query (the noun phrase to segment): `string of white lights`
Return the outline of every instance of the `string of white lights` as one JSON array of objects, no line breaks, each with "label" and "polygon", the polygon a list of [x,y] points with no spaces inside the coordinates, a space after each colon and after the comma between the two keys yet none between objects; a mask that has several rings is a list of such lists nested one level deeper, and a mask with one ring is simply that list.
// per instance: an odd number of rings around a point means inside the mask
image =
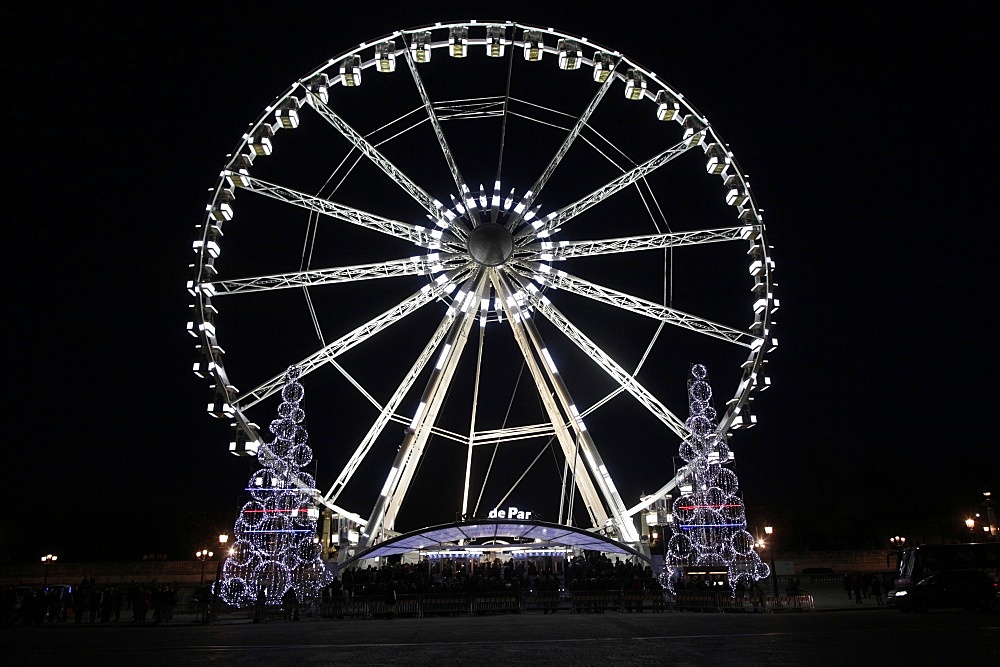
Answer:
[{"label": "string of white lights", "polygon": [[688,383],[689,416],[685,423],[691,435],[683,440],[679,447],[679,456],[687,464],[679,475],[678,484],[679,496],[672,505],[672,535],[668,541],[664,577],[671,592],[676,592],[680,579],[686,568],[725,568],[733,596],[740,582],[747,586],[769,575],[769,568],[754,550],[754,539],[746,529],[745,511],[736,474],[726,466],[733,460],[733,454],[719,429],[706,368],[697,363],[691,367]]},{"label": "string of white lights", "polygon": [[258,459],[263,467],[251,476],[247,490],[252,498],[243,507],[234,526],[235,541],[223,566],[220,594],[226,603],[243,606],[253,603],[261,592],[269,603],[278,603],[289,588],[294,590],[299,601],[315,599],[329,579],[322,557],[322,548],[315,536],[319,512],[313,500],[315,480],[301,469],[312,461],[313,455],[304,426],[305,412],[300,406],[305,390],[300,382],[301,368],[293,365],[286,370],[277,417],[268,428],[275,437],[273,441],[260,447]]}]

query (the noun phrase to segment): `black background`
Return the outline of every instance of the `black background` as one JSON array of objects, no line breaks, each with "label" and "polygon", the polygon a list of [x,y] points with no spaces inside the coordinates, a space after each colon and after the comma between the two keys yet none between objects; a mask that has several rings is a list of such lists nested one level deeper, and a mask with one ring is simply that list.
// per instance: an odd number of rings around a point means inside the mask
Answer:
[{"label": "black background", "polygon": [[915,3],[902,12],[860,3],[762,8],[726,3],[439,3],[396,11],[365,3],[164,3],[136,10],[108,3],[62,5],[35,2],[5,12],[2,65],[6,92],[4,207],[6,397],[6,459],[0,559],[30,560],[50,551],[68,560],[135,558],[151,552],[183,558],[233,524],[249,464],[226,453],[230,430],[205,414],[206,384],[191,374],[192,340],[185,333],[189,249],[217,174],[247,124],[295,78],[342,51],[400,28],[468,18],[511,20],[550,26],[609,45],[660,74],[710,117],[752,177],[778,263],[780,346],[771,363],[774,388],[759,400],[759,426],[734,441],[751,524],[773,522],[791,547],[882,547],[893,533],[925,540],[964,537],[964,519],[998,481],[993,414],[995,278],[996,60],[984,14]]}]

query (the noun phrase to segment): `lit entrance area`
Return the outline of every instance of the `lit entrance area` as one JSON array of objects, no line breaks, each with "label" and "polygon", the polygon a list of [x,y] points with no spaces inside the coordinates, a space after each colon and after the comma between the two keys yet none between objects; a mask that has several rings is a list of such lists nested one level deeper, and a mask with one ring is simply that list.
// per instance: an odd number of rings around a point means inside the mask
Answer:
[{"label": "lit entrance area", "polygon": [[617,555],[621,558],[649,563],[649,558],[633,548],[604,535],[570,526],[538,521],[472,520],[425,528],[397,536],[357,552],[341,565],[342,570],[369,560],[390,558],[404,562],[413,562],[443,558],[478,560],[488,556],[510,558],[560,558],[578,551],[591,551]]}]

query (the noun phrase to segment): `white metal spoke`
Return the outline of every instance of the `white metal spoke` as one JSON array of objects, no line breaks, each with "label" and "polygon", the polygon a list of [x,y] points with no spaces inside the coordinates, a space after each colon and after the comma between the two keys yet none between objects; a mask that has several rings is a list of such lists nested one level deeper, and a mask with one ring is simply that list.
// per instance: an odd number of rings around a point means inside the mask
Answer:
[{"label": "white metal spoke", "polygon": [[[647,347],[632,373],[633,376],[638,375],[657,341],[666,323],[661,322],[647,345]],[[592,404],[580,414],[585,418],[626,390],[622,387],[618,386],[603,397]]]},{"label": "white metal spoke", "polygon": [[603,370],[652,414],[682,439],[690,434],[683,421],[674,414],[606,353],[573,324],[544,296],[530,286],[525,292],[530,303],[570,340],[589,356],[596,365]]},{"label": "white metal spoke", "polygon": [[[461,444],[467,444],[467,436],[463,436],[457,433],[442,428],[438,426],[433,426],[431,430],[433,435]],[[394,422],[406,426],[411,423],[412,417],[405,416],[395,412],[390,419]]]},{"label": "white metal spoke", "polygon": [[744,226],[731,227],[684,232],[664,233],[619,238],[601,239],[589,241],[544,241],[526,246],[518,252],[518,259],[541,261],[556,261],[571,258],[603,255],[655,249],[667,249],[693,245],[742,240],[746,240],[748,231],[755,229]]},{"label": "white metal spoke", "polygon": [[677,485],[677,481],[680,476],[681,471],[686,470],[688,466],[682,466],[672,478],[663,486],[654,493],[648,496],[640,503],[627,510],[626,515],[630,517],[647,508],[656,500],[675,489]]},{"label": "white metal spoke", "polygon": [[[613,76],[609,76],[599,88],[585,110],[578,118],[550,162],[525,196],[523,214],[516,215],[509,224],[510,229],[515,229],[522,219],[524,212],[528,211],[569,150],[612,84],[617,79]],[[614,67],[617,67],[617,60]]]},{"label": "white metal spoke", "polygon": [[387,424],[392,421],[400,404],[447,335],[455,318],[455,312],[449,308],[435,331],[387,403],[382,407],[378,416],[346,465],[326,495],[326,499],[335,501],[367,455]]},{"label": "white metal spoke", "polygon": [[501,116],[503,114],[504,98],[500,96],[494,96],[485,98],[439,102],[435,106],[436,117],[440,121],[463,119],[478,119]]},{"label": "white metal spoke", "polygon": [[353,386],[354,386],[363,397],[377,409],[381,410],[382,406],[354,376],[335,359],[327,362],[333,367]]},{"label": "white metal spoke", "polygon": [[[482,361],[485,344],[485,326],[480,326],[479,331],[474,386],[471,404],[471,416],[469,422],[469,434],[466,444],[466,462],[462,497],[461,516],[466,518],[468,511],[473,453],[473,447],[477,417],[482,374]],[[460,544],[464,544],[463,540]]]},{"label": "white metal spoke", "polygon": [[308,95],[308,99],[310,104],[316,112],[337,130],[373,163],[395,182],[428,212],[436,220],[440,220],[442,215],[442,205],[390,161],[373,145],[327,105],[314,96]]},{"label": "white metal spoke", "polygon": [[[404,240],[425,248],[436,249],[446,246],[451,246],[460,251],[463,246],[450,234],[441,230],[433,230],[369,213],[352,207],[261,180],[251,176],[241,175],[241,188],[281,201]],[[223,172],[227,176],[233,172]]]},{"label": "white metal spoke", "polygon": [[473,437],[473,445],[490,445],[500,443],[511,442],[524,439],[550,436],[555,433],[555,428],[550,422],[541,424],[527,425],[480,431],[476,432]]},{"label": "white metal spoke", "polygon": [[210,290],[216,296],[231,294],[301,287],[312,287],[322,285],[415,275],[432,275],[441,271],[459,268],[469,261],[458,255],[432,253],[427,256],[414,257],[377,263],[309,270],[280,274],[225,280],[202,284],[202,289]]},{"label": "white metal spoke", "polygon": [[[537,235],[549,233],[571,219],[646,176],[689,150],[697,144],[696,140],[687,138],[637,166],[575,202],[561,209],[550,219],[538,222]],[[535,232],[537,228],[533,226],[520,230],[515,239],[521,239]],[[705,129],[696,134],[705,135]]]},{"label": "white metal spoke", "polygon": [[547,270],[548,266],[536,264],[529,270],[516,266],[511,269],[520,276],[582,296],[679,327],[750,348],[754,348],[761,343],[760,337],[671,308],[596,284],[560,271]]},{"label": "white metal spoke", "polygon": [[[328,361],[333,359],[354,347],[427,304],[445,295],[461,277],[454,272],[441,275],[433,285],[427,285],[394,307],[377,316],[297,363],[303,377]],[[244,410],[258,403],[281,389],[284,383],[284,373],[276,376],[235,401],[234,405]]]},{"label": "white metal spoke", "polygon": [[[434,435],[461,444],[467,444],[467,436],[463,436],[454,432],[444,429],[438,426],[432,426],[432,433]],[[408,425],[412,422],[412,417],[407,417],[398,413],[394,413],[390,418],[393,422],[404,425]]]},{"label": "white metal spoke", "polygon": [[475,227],[479,225],[478,213],[475,206],[468,206],[467,203],[470,199],[470,190],[462,176],[453,156],[435,111],[433,103],[430,99],[408,48],[403,48],[404,55],[434,131],[443,154],[454,181],[463,204],[467,209]]}]

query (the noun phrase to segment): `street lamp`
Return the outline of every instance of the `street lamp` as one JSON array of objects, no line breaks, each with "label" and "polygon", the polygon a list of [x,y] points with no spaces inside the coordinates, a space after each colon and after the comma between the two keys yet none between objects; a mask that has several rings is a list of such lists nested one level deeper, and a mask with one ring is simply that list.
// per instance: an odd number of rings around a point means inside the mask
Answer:
[{"label": "street lamp", "polygon": [[774,598],[777,599],[778,593],[775,566],[775,559],[776,541],[774,538],[774,528],[771,526],[764,526],[765,533],[771,541],[770,554],[772,587]]},{"label": "street lamp", "polygon": [[218,537],[220,555],[219,555],[217,568],[215,590],[216,595],[218,595],[220,591],[218,590],[221,584],[223,557],[229,537],[228,534],[222,533]]},{"label": "street lamp", "polygon": [[970,542],[974,542],[974,534],[975,520],[970,517],[965,520],[965,526],[969,529],[970,533]]},{"label": "street lamp", "polygon": [[889,539],[889,540],[893,547],[897,549],[901,549],[905,544],[906,538],[897,535]]},{"label": "street lamp", "polygon": [[51,553],[41,557],[41,562],[43,565],[43,589],[47,589],[48,566],[59,558]]},{"label": "street lamp", "polygon": [[205,566],[205,561],[213,556],[213,552],[204,549],[196,552],[196,558],[202,561],[201,575],[201,579],[200,583],[203,584],[204,582]]},{"label": "street lamp", "polygon": [[[654,541],[659,541],[662,550],[664,571],[665,573],[666,569],[666,556],[667,552],[666,543],[666,531],[664,530],[664,534],[662,540],[659,531],[654,531],[650,534]],[[658,527],[662,529],[664,527]]]},{"label": "street lamp", "polygon": [[986,510],[986,516],[987,524],[984,528],[984,532],[989,534],[989,539],[995,539],[997,535],[997,525],[996,516],[994,510],[994,503],[991,497],[991,492],[985,489],[983,492],[984,501],[983,505]]}]

